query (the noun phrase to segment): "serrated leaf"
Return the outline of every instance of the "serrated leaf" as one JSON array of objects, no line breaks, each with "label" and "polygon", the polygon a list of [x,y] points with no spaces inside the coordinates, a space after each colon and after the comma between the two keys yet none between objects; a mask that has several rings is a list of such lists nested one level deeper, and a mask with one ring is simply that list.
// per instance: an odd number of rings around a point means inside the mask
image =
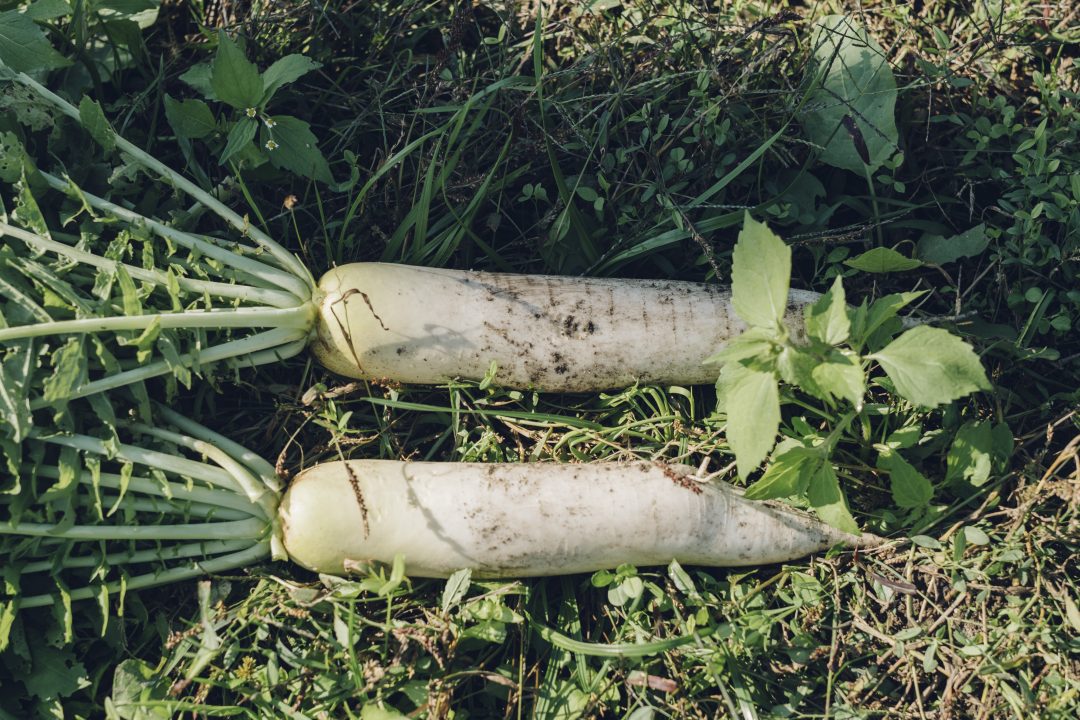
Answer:
[{"label": "serrated leaf", "polygon": [[212,112],[206,103],[196,99],[177,101],[167,94],[164,97],[165,114],[170,125],[178,137],[193,139],[199,139],[207,136],[216,131],[217,125]]},{"label": "serrated leaf", "polygon": [[43,700],[50,700],[70,696],[80,689],[88,687],[90,682],[86,669],[77,659],[71,648],[57,649],[44,642],[35,642],[30,645],[32,657],[32,670],[23,680],[23,684],[30,696]]},{"label": "serrated leaf", "polygon": [[[11,132],[2,132],[0,136],[0,180],[6,183],[13,184],[22,179],[25,168],[29,165],[30,161],[22,144],[15,134]],[[2,212],[5,216],[1,219],[7,221],[6,212]]]},{"label": "serrated leaf", "polygon": [[86,372],[86,361],[83,345],[79,338],[69,338],[67,343],[54,352],[52,357],[53,367],[53,373],[44,381],[43,398],[48,403],[61,401],[70,397],[72,391],[76,388],[85,380]]},{"label": "serrated leaf", "polygon": [[30,184],[27,177],[26,167],[24,166],[21,173],[21,179],[18,185],[18,194],[16,198],[16,206],[12,213],[12,217],[27,228],[44,237],[51,239],[50,231],[42,213],[30,189]]},{"label": "serrated leaf", "polygon": [[16,566],[9,564],[0,569],[0,576],[2,592],[2,596],[11,599],[0,602],[0,653],[6,652],[10,642],[12,629],[17,618],[20,599],[20,575]]},{"label": "serrated leaf", "polygon": [[966,257],[973,257],[983,252],[989,244],[989,237],[986,233],[985,224],[979,224],[962,233],[946,238],[939,235],[927,235],[920,239],[917,252],[919,258],[928,263],[942,265]]},{"label": "serrated leaf", "polygon": [[880,351],[869,356],[883,367],[900,395],[914,404],[928,408],[933,408],[979,390],[990,390],[990,384],[978,358],[971,346],[943,329],[920,326],[906,331]]},{"label": "serrated leaf", "polygon": [[26,340],[15,345],[0,365],[0,419],[5,429],[5,434],[10,433],[10,440],[19,444],[28,434],[32,423],[28,389],[28,385],[32,377],[33,365],[32,340]]},{"label": "serrated leaf", "polygon": [[706,359],[704,363],[721,365],[748,359],[755,356],[762,356],[768,354],[773,345],[775,338],[775,333],[764,328],[750,328],[742,333],[727,341],[722,349],[714,355]]},{"label": "serrated leaf", "polygon": [[225,148],[220,156],[220,163],[224,165],[227,161],[246,148],[254,138],[258,127],[257,121],[248,117],[243,117],[233,126],[228,135]]},{"label": "serrated leaf", "polygon": [[791,266],[791,249],[763,223],[757,222],[747,212],[733,254],[732,285],[732,304],[737,315],[748,325],[779,330],[782,324],[787,306]]},{"label": "serrated leaf", "polygon": [[814,303],[806,306],[804,312],[807,333],[812,337],[828,345],[837,345],[848,340],[851,325],[841,276],[837,275],[830,290]]},{"label": "serrated leaf", "polygon": [[797,386],[809,393],[823,400],[827,398],[813,377],[813,372],[819,361],[818,356],[801,347],[792,345],[785,345],[777,356],[776,365],[781,377],[786,383]]},{"label": "serrated leaf", "polygon": [[830,15],[817,20],[812,37],[813,55],[809,70],[821,82],[808,99],[802,119],[803,127],[810,141],[823,148],[820,157],[822,162],[863,175],[874,171],[897,150],[898,134],[895,122],[896,82],[883,50],[855,20],[842,15]]},{"label": "serrated leaf", "polygon": [[893,499],[897,506],[910,509],[922,507],[929,503],[933,495],[933,487],[929,480],[897,453],[893,452],[879,454],[877,466],[890,474],[890,487]]},{"label": "serrated leaf", "polygon": [[812,368],[811,377],[818,388],[831,396],[843,398],[857,407],[861,406],[865,390],[865,376],[857,355],[834,349],[819,363]]},{"label": "serrated leaf", "polygon": [[824,462],[810,479],[807,495],[810,504],[821,519],[829,525],[845,532],[856,534],[860,533],[858,526],[849,511],[837,477],[830,463]]},{"label": "serrated leaf", "polygon": [[100,105],[94,100],[84,95],[79,103],[78,109],[81,123],[94,140],[107,151],[115,149],[116,139],[115,134]]},{"label": "serrated leaf", "polygon": [[802,446],[795,446],[775,456],[761,478],[746,490],[745,498],[755,500],[763,500],[789,497],[805,493],[811,477],[817,472],[822,460],[821,454],[813,449]]},{"label": "serrated leaf", "polygon": [[442,611],[445,613],[458,604],[467,592],[471,583],[471,569],[465,568],[455,572],[449,577],[445,586],[442,597]]},{"label": "serrated leaf", "polygon": [[317,140],[307,123],[292,116],[274,116],[274,125],[269,134],[277,146],[272,150],[267,150],[267,156],[273,166],[328,184],[334,181],[327,161],[317,146]]},{"label": "serrated leaf", "polygon": [[219,45],[212,65],[210,82],[217,99],[239,110],[245,111],[257,107],[263,93],[263,82],[257,67],[249,61],[232,39],[223,31],[219,31]]},{"label": "serrated leaf", "polygon": [[994,449],[994,436],[990,423],[985,421],[968,421],[962,425],[955,437],[946,457],[946,482],[965,481],[976,487],[983,485],[989,478],[992,470]]},{"label": "serrated leaf", "polygon": [[266,104],[281,87],[294,81],[306,74],[321,67],[321,64],[305,56],[297,54],[290,54],[274,62],[262,75],[263,90],[262,105]]},{"label": "serrated leaf", "polygon": [[892,248],[879,247],[874,248],[855,257],[844,261],[844,265],[866,272],[878,274],[910,270],[924,265],[921,261],[907,257]]},{"label": "serrated leaf", "polygon": [[50,70],[68,66],[71,62],[55,50],[49,42],[42,28],[29,16],[17,10],[0,11],[0,61],[15,71],[28,73],[40,70]]},{"label": "serrated leaf", "polygon": [[744,478],[761,464],[775,444],[780,420],[779,392],[776,377],[771,373],[751,369],[738,364],[728,364],[722,369],[720,381],[724,387],[725,404],[727,415],[727,440],[735,455],[740,478]]}]

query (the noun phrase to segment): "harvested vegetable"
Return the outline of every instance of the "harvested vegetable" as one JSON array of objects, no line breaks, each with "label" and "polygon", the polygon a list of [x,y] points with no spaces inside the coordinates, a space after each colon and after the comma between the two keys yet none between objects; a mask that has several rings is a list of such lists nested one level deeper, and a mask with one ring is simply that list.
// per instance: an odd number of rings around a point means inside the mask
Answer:
[{"label": "harvested vegetable", "polygon": [[[130,164],[163,179],[195,201],[195,207],[163,221],[83,189],[70,177],[53,174],[33,165],[13,135],[5,135],[7,167],[20,168],[16,184],[22,203],[36,208],[33,192],[57,192],[67,197],[49,202],[78,206],[84,229],[77,237],[52,229],[39,213],[23,212],[0,222],[0,233],[25,247],[21,254],[0,251],[0,278],[7,298],[0,307],[0,344],[12,346],[32,338],[49,338],[52,365],[59,366],[68,352],[68,374],[27,401],[30,410],[163,376],[181,384],[223,362],[230,368],[272,362],[295,355],[311,342],[317,358],[333,371],[355,378],[438,384],[456,378],[480,380],[495,366],[494,381],[504,386],[549,391],[587,391],[622,387],[636,382],[682,384],[713,382],[718,369],[703,362],[745,328],[732,309],[729,293],[707,285],[682,282],[572,278],[477,273],[380,264],[353,264],[330,270],[317,285],[299,259],[218,199],[114,132],[100,114],[70,104],[24,74],[7,71],[7,77],[75,121],[106,147],[115,147]],[[203,234],[192,229],[205,210],[222,218],[242,240]],[[791,291],[787,321],[793,333],[801,334],[803,305],[819,297],[813,292]],[[49,302],[35,303],[33,288],[49,287]],[[97,338],[112,332],[112,343]]]},{"label": "harvested vegetable", "polygon": [[787,561],[840,544],[863,548],[877,543],[875,536],[845,534],[789,507],[743,499],[741,492],[726,483],[697,480],[691,467],[651,462],[582,464],[523,463],[519,464],[443,463],[360,460],[319,464],[299,474],[283,497],[279,512],[284,548],[292,559],[305,567],[327,573],[344,573],[347,561],[372,560],[386,563],[403,554],[410,575],[443,578],[460,568],[470,568],[476,577],[530,577],[594,571],[627,563],[642,566],[665,564],[674,558],[685,564],[712,566],[759,565]]},{"label": "harvested vegetable", "polygon": [[697,480],[690,468],[649,462],[592,465],[436,463],[369,460],[333,462],[304,470],[283,496],[274,470],[265,460],[206,428],[163,407],[156,408],[155,425],[122,421],[121,439],[102,427],[93,434],[33,432],[26,444],[37,461],[13,479],[24,491],[1,497],[0,550],[8,590],[0,599],[0,616],[18,609],[95,597],[104,607],[111,595],[251,565],[270,558],[291,559],[313,570],[337,574],[371,561],[390,562],[402,555],[410,574],[437,578],[468,567],[478,576],[517,577],[583,572],[630,563],[649,566],[676,559],[688,564],[738,566],[786,561],[839,544],[860,547],[875,545],[878,538],[841,533],[800,512],[782,506],[748,500],[725,483]]}]

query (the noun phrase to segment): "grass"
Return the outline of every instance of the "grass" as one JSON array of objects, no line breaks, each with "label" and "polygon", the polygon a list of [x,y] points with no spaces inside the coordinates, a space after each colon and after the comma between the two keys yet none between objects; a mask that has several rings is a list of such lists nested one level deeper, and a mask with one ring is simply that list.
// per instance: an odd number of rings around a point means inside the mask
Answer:
[{"label": "grass", "polygon": [[[920,312],[964,318],[955,328],[977,343],[996,390],[941,413],[920,413],[874,388],[890,428],[918,421],[926,432],[919,466],[938,486],[934,504],[920,515],[891,509],[886,480],[852,441],[839,468],[859,522],[896,538],[879,551],[824,555],[791,565],[735,570],[621,567],[597,574],[515,582],[410,580],[388,567],[345,580],[274,566],[133,596],[104,630],[94,612],[79,615],[71,635],[45,611],[16,629],[13,649],[0,657],[0,683],[32,671],[18,695],[0,699],[0,718],[47,715],[139,717],[730,718],[1072,718],[1080,707],[1080,570],[1077,566],[1080,448],[1077,385],[1080,363],[1080,166],[1077,67],[1080,21],[1067,3],[867,3],[858,17],[887,51],[901,90],[897,116],[904,163],[868,179],[822,165],[800,130],[809,24],[835,4],[786,11],[781,3],[636,0],[628,4],[536,1],[512,6],[421,2],[217,5],[261,68],[289,52],[305,52],[324,67],[282,93],[274,109],[309,121],[340,185],[333,188],[267,170],[220,166],[211,145],[172,140],[159,95],[191,96],[177,76],[208,55],[193,38],[212,8],[198,2],[168,4],[132,63],[98,83],[109,115],[136,144],[227,189],[229,205],[254,218],[316,269],[359,259],[527,272],[706,279],[727,278],[736,227],[749,207],[794,244],[797,286],[822,290],[841,272],[850,298],[926,289]],[[285,474],[322,460],[366,457],[509,461],[659,458],[701,465],[735,481],[713,389],[641,387],[590,396],[535,395],[460,382],[440,389],[343,382],[302,357],[195,389],[176,400],[185,411],[271,458]],[[978,487],[944,487],[945,451],[963,420],[1006,422],[1016,443],[1012,458]],[[988,249],[955,262],[890,274],[857,273],[843,261],[881,243],[911,255],[924,235],[950,237],[983,222]]]}]

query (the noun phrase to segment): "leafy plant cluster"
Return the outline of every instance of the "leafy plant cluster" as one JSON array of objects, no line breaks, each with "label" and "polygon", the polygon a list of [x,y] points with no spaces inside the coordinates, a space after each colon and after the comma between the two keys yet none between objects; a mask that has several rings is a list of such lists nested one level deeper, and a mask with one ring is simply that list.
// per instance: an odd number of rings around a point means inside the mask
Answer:
[{"label": "leafy plant cluster", "polygon": [[204,100],[192,99],[178,101],[167,95],[164,99],[165,116],[190,157],[190,140],[202,140],[212,144],[221,165],[230,161],[254,169],[265,163],[325,183],[334,182],[329,165],[317,145],[317,141],[307,122],[290,115],[270,115],[267,108],[281,88],[300,79],[320,67],[318,63],[301,54],[285,55],[261,73],[229,36],[220,32],[214,62],[195,65],[179,78],[201,94],[204,99],[228,107],[224,119],[219,119]]},{"label": "leafy plant cluster", "polygon": [[[804,496],[820,517],[840,529],[857,533],[859,528],[849,511],[832,460],[838,444],[847,438],[872,447],[877,459],[872,463],[889,477],[893,503],[906,510],[927,508],[935,490],[930,482],[900,452],[922,440],[918,425],[906,425],[885,433],[869,419],[872,414],[889,415],[888,405],[864,403],[870,385],[892,392],[916,408],[933,409],[978,390],[991,389],[977,355],[967,343],[945,330],[921,325],[904,330],[900,312],[921,293],[898,293],[848,307],[841,276],[836,277],[830,289],[817,301],[805,307],[805,337],[792,336],[786,324],[792,251],[765,226],[748,216],[733,254],[732,305],[749,329],[731,341],[712,361],[722,364],[717,385],[721,408],[727,419],[727,439],[736,457],[739,476],[748,477],[771,452],[773,459],[762,476],[747,490],[747,497],[763,499]],[[814,428],[803,415],[793,420],[782,441],[776,444],[785,399],[813,412],[820,424]],[[945,482],[966,474],[979,476],[976,485],[986,481],[989,468],[975,469],[973,459],[950,454],[961,467],[952,468]],[[810,395],[820,404],[811,407],[789,393],[781,394],[781,382]],[[886,378],[873,377],[875,366],[885,370]],[[1002,448],[997,461],[1007,460],[1010,448]],[[989,431],[989,424],[972,426]],[[848,433],[853,424],[862,430]],[[1006,427],[1003,437],[1012,438]]]}]

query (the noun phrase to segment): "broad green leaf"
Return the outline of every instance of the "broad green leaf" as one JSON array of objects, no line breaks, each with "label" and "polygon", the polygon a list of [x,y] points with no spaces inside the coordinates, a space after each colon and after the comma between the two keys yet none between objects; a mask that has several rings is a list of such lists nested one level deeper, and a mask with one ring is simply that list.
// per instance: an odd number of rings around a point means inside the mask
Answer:
[{"label": "broad green leaf", "polygon": [[976,487],[983,485],[989,478],[992,470],[994,450],[994,436],[990,423],[985,421],[967,421],[959,430],[946,456],[946,482],[965,481]]},{"label": "broad green leaf", "polygon": [[212,67],[210,82],[217,99],[243,112],[257,107],[263,93],[263,81],[256,66],[248,60],[240,49],[224,31],[219,31],[219,44]]},{"label": "broad green leaf", "polygon": [[851,328],[842,280],[839,274],[830,289],[816,302],[806,306],[804,311],[806,328],[809,335],[828,345],[837,345],[847,341]]},{"label": "broad green leaf", "polygon": [[844,261],[845,265],[865,272],[876,273],[886,273],[910,270],[924,265],[921,261],[909,258],[891,248],[878,247],[870,250],[850,259]]},{"label": "broad green leaf", "polygon": [[262,74],[263,92],[261,103],[264,107],[278,89],[286,84],[293,82],[309,72],[319,68],[321,64],[305,56],[297,54],[291,54],[277,60]]},{"label": "broad green leaf", "polygon": [[740,478],[744,478],[761,464],[775,444],[780,418],[779,390],[776,377],[771,373],[750,369],[738,364],[728,364],[722,369],[720,382],[724,385],[725,406],[727,415],[727,439],[735,455]]},{"label": "broad green leaf", "polygon": [[897,94],[896,82],[883,50],[855,20],[841,15],[830,15],[817,20],[812,37],[813,54],[809,70],[820,83],[808,100],[802,120],[804,129],[811,142],[823,148],[820,159],[824,163],[861,174],[874,171],[897,151],[898,135],[894,117]]},{"label": "broad green leaf", "polygon": [[45,642],[32,642],[30,646],[32,657],[32,670],[21,680],[30,696],[45,700],[53,700],[71,695],[79,690],[90,686],[89,676],[84,666],[77,660],[74,652],[69,648],[58,649]]},{"label": "broad green leaf", "polygon": [[929,503],[933,495],[933,488],[929,480],[897,453],[889,451],[880,454],[877,463],[878,467],[889,473],[891,493],[897,506],[904,508],[915,508],[922,507]]},{"label": "broad green leaf", "polygon": [[892,450],[914,447],[922,437],[922,424],[915,424],[900,428],[893,432],[886,438],[885,443]]},{"label": "broad green leaf", "polygon": [[73,10],[70,4],[65,0],[36,0],[25,8],[25,14],[38,21],[49,20],[73,14]]},{"label": "broad green leaf", "polygon": [[0,11],[0,61],[15,71],[28,73],[40,70],[50,70],[68,66],[71,62],[55,50],[49,42],[42,28],[29,16],[17,10]]},{"label": "broad green leaf", "polygon": [[87,96],[83,96],[79,103],[80,122],[94,140],[102,146],[106,151],[110,151],[115,147],[116,139],[114,131],[107,119],[100,105],[94,100]]},{"label": "broad green leaf", "polygon": [[980,528],[973,526],[965,526],[963,530],[966,542],[971,545],[983,546],[990,544],[991,540],[987,533]]},{"label": "broad green leaf", "polygon": [[861,406],[865,391],[865,376],[857,355],[853,353],[834,349],[819,363],[812,368],[811,375],[816,386],[832,396],[841,397],[856,406]]},{"label": "broad green leaf", "polygon": [[775,456],[761,478],[747,489],[745,497],[749,499],[761,500],[790,497],[803,494],[807,489],[810,479],[817,471],[822,461],[821,453],[803,446],[795,446]]},{"label": "broad green leaf", "polygon": [[273,127],[268,129],[267,134],[277,146],[267,152],[267,156],[273,166],[328,184],[334,182],[328,163],[317,146],[317,140],[306,122],[290,116],[274,116]]},{"label": "broad green leaf", "polygon": [[187,84],[201,94],[208,100],[219,100],[212,85],[213,67],[211,63],[201,63],[193,66],[181,75],[179,79]]},{"label": "broad green leaf", "polygon": [[994,425],[992,429],[993,445],[993,457],[996,463],[1000,465],[1005,465],[1012,456],[1015,448],[1015,444],[1012,431],[1008,424],[1003,422],[999,424]]},{"label": "broad green leaf", "polygon": [[985,224],[979,224],[962,233],[946,238],[939,235],[927,235],[919,240],[917,252],[919,258],[925,262],[938,265],[942,265],[966,257],[973,257],[983,252],[989,244],[989,237],[986,233]]},{"label": "broad green leaf", "polygon": [[747,359],[757,356],[767,356],[772,349],[775,337],[774,333],[764,328],[755,327],[747,330],[726,342],[723,348],[714,355],[706,359],[705,363],[722,365]]},{"label": "broad green leaf", "polygon": [[746,212],[743,226],[734,249],[732,277],[732,304],[738,316],[749,325],[777,330],[781,327],[787,306],[791,264],[791,249],[763,223],[759,223]]},{"label": "broad green leaf", "polygon": [[207,136],[216,131],[217,125],[213,114],[209,107],[206,103],[196,99],[177,101],[167,94],[164,97],[165,113],[170,125],[178,137],[193,139],[199,139]]},{"label": "broad green leaf", "polygon": [[820,518],[826,523],[840,530],[857,535],[861,532],[849,511],[837,477],[830,463],[824,462],[810,479],[807,494],[808,501]]},{"label": "broad green leaf", "polygon": [[783,347],[776,359],[776,365],[781,377],[786,383],[797,386],[822,400],[826,400],[827,396],[818,385],[813,376],[814,369],[819,363],[819,357],[807,349],[789,344]]},{"label": "broad green leaf", "polygon": [[225,148],[220,156],[220,163],[224,164],[249,145],[254,138],[259,125],[256,120],[248,117],[243,117],[233,126],[228,135]]},{"label": "broad green leaf", "polygon": [[979,390],[990,390],[990,384],[978,358],[971,346],[943,329],[920,326],[905,332],[880,351],[869,356],[881,364],[894,384],[898,393],[912,403],[923,407],[932,408]]},{"label": "broad green leaf", "polygon": [[[156,718],[166,719],[172,715],[163,702],[168,698],[169,683],[161,679],[155,672],[153,667],[142,661],[134,658],[130,658],[121,662],[116,668],[113,675],[112,693],[110,699],[113,705],[116,716],[119,720],[152,720]],[[162,702],[161,706],[154,707],[156,702]]]}]

